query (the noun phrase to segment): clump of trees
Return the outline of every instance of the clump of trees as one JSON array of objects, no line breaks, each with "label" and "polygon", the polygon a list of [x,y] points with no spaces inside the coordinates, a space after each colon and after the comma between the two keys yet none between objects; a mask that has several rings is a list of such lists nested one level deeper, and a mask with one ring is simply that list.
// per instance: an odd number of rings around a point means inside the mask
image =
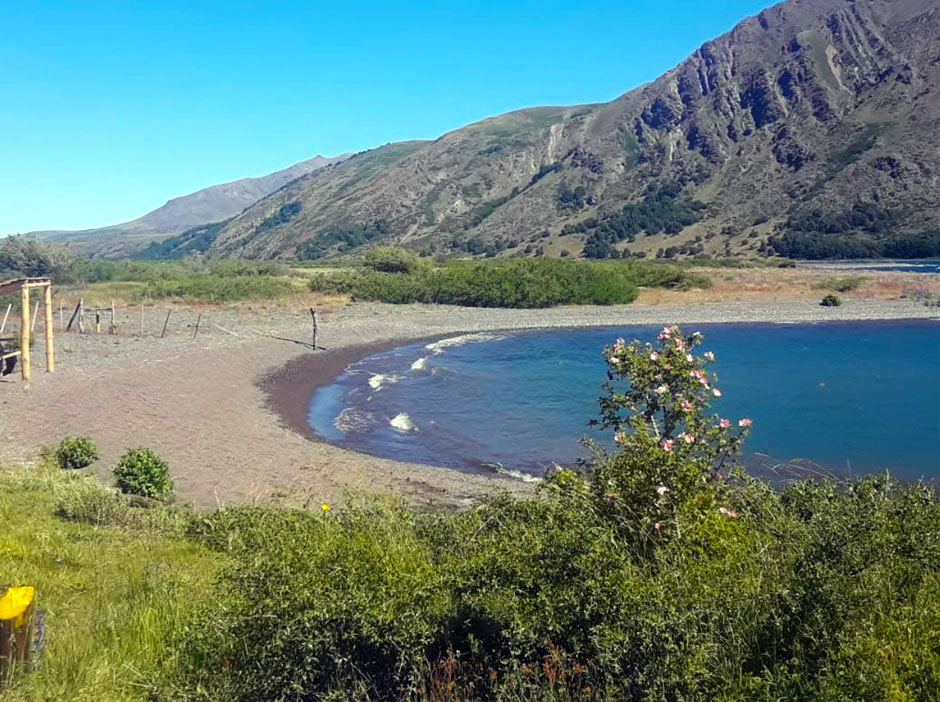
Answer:
[{"label": "clump of trees", "polygon": [[302,243],[297,250],[298,258],[302,260],[313,260],[321,258],[330,253],[342,253],[359,247],[371,241],[383,238],[390,233],[390,228],[386,220],[377,220],[367,224],[354,224],[348,227],[336,229],[330,229],[320,232],[312,239]]},{"label": "clump of trees", "polygon": [[0,240],[0,278],[29,277],[45,277],[62,278],[67,274],[73,258],[64,246],[32,236],[22,235],[11,235]]},{"label": "clump of trees", "polygon": [[582,255],[588,258],[605,258],[620,257],[615,244],[624,241],[632,242],[641,231],[649,235],[661,233],[678,234],[686,227],[700,221],[707,206],[698,201],[682,197],[682,187],[677,183],[660,186],[651,186],[640,203],[630,204],[605,219],[589,218],[574,225],[566,225],[561,234],[588,233]]}]

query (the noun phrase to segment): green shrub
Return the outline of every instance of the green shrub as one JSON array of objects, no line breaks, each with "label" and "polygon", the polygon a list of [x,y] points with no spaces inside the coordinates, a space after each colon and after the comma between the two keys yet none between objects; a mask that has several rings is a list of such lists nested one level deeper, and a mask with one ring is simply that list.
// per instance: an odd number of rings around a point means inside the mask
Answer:
[{"label": "green shrub", "polygon": [[419,264],[419,257],[412,252],[398,247],[375,247],[367,252],[364,258],[364,265],[374,271],[390,273],[410,273],[415,271]]},{"label": "green shrub", "polygon": [[172,482],[169,475],[168,464],[152,450],[145,448],[133,448],[122,455],[113,471],[118,488],[123,492],[156,499],[162,499],[167,496],[172,489]]},{"label": "green shrub", "polygon": [[686,272],[671,266],[630,261],[593,262],[551,259],[511,259],[513,260],[457,261],[436,267],[420,267],[411,274],[355,271],[318,275],[311,280],[311,289],[349,294],[358,299],[397,303],[417,302],[482,307],[538,308],[564,304],[622,304],[634,301],[640,286],[701,286],[711,284],[707,277]]},{"label": "green shrub", "polygon": [[95,462],[99,456],[95,443],[88,437],[80,436],[76,437],[66,437],[61,440],[54,453],[54,459],[60,469],[82,469]]},{"label": "green shrub", "polygon": [[54,488],[55,504],[55,512],[58,516],[71,520],[96,525],[108,524],[118,522],[125,515],[127,508],[126,504],[115,490],[106,486],[94,477],[83,476],[79,479],[59,484]]},{"label": "green shrub", "polygon": [[832,307],[836,307],[841,306],[842,302],[838,296],[834,294],[828,294],[824,296],[820,304],[823,306]]},{"label": "green shrub", "polygon": [[850,292],[856,289],[861,285],[867,282],[868,278],[861,276],[851,276],[842,278],[833,278],[815,283],[812,287],[819,290],[827,290],[842,293]]}]

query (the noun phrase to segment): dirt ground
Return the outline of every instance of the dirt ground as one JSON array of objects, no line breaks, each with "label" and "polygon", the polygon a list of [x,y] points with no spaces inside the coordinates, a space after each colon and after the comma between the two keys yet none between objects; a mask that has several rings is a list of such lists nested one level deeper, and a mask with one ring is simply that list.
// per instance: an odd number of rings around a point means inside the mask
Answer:
[{"label": "dirt ground", "polygon": [[[822,308],[814,297],[765,293],[736,300],[707,301],[678,293],[655,304],[539,310],[491,310],[411,305],[336,304],[320,311],[320,343],[327,349],[315,352],[291,339],[307,343],[311,332],[309,311],[285,305],[223,307],[174,305],[166,338],[158,338],[167,307],[146,307],[144,334],[140,335],[140,310],[136,307],[118,309],[117,335],[56,333],[56,373],[45,374],[42,322],[36,328],[32,385],[27,391],[17,374],[0,380],[0,460],[24,460],[35,456],[42,445],[56,443],[65,435],[86,434],[96,440],[102,456],[92,469],[104,476],[126,448],[147,445],[169,460],[178,496],[202,508],[247,501],[338,502],[347,491],[390,492],[417,503],[460,506],[493,489],[529,489],[515,481],[387,460],[348,451],[311,438],[302,421],[313,389],[339,374],[350,361],[372,350],[413,339],[492,329],[738,321],[796,321],[826,319],[937,318],[940,310],[906,299],[887,299],[860,291],[839,308]],[[193,325],[202,313],[198,337]]]}]

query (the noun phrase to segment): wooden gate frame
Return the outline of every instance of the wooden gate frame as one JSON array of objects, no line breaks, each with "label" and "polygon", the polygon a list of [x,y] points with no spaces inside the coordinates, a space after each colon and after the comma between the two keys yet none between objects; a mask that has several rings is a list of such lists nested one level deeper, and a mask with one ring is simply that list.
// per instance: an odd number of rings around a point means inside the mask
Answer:
[{"label": "wooden gate frame", "polygon": [[0,297],[12,294],[18,291],[21,293],[21,317],[20,350],[6,354],[0,357],[0,361],[9,356],[20,355],[22,378],[27,387],[31,380],[30,334],[30,310],[29,291],[33,288],[43,289],[44,298],[45,333],[46,347],[46,371],[50,373],[54,372],[53,321],[53,316],[51,292],[51,279],[47,277],[31,277],[0,282]]}]

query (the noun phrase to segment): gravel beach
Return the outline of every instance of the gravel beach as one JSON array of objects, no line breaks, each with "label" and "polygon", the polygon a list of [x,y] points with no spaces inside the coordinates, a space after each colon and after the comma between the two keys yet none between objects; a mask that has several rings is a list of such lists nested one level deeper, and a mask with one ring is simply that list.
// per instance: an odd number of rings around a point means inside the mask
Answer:
[{"label": "gravel beach", "polygon": [[[793,322],[916,318],[939,319],[940,311],[909,300],[849,299],[840,307],[827,308],[810,299],[757,299],[745,301],[514,310],[407,305],[343,304],[320,308],[320,343],[325,349],[312,353],[308,345],[311,332],[309,311],[286,305],[219,307],[175,305],[166,337],[159,338],[167,307],[144,308],[144,334],[140,336],[140,309],[119,310],[117,335],[58,333],[55,374],[44,374],[41,325],[37,330],[32,387],[27,392],[17,375],[0,380],[0,459],[23,460],[35,455],[41,445],[55,443],[65,435],[84,434],[97,440],[102,457],[93,468],[104,476],[124,449],[142,445],[155,449],[169,461],[178,496],[203,508],[248,501],[340,502],[349,491],[386,492],[420,504],[460,506],[493,489],[526,490],[528,486],[505,478],[474,475],[438,467],[401,463],[348,451],[313,438],[306,424],[307,405],[315,388],[340,374],[350,362],[370,353],[418,339],[481,331],[642,324],[749,322]],[[193,335],[199,313],[202,317],[198,335]]]}]

